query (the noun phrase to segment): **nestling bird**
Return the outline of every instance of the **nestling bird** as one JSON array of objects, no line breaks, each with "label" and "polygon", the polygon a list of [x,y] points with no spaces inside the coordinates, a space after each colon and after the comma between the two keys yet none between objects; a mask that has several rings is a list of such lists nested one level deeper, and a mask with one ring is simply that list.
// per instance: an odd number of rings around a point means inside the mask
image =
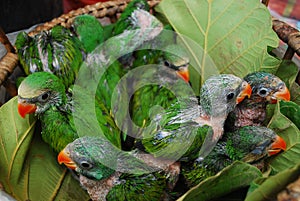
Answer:
[{"label": "nestling bird", "polygon": [[[143,128],[149,125],[150,121],[150,111],[153,106],[159,106],[166,109],[170,106],[176,102],[177,98],[181,98],[186,97],[191,95],[192,92],[188,93],[187,88],[191,88],[189,84],[189,73],[188,69],[189,63],[189,58],[183,52],[185,51],[178,45],[168,45],[163,53],[161,51],[160,59],[158,66],[152,67],[147,69],[142,71],[140,75],[135,74],[133,75],[137,78],[129,80],[136,80],[133,87],[134,93],[131,100],[130,107],[131,113],[131,117],[134,123],[139,127]],[[139,88],[141,84],[139,83],[150,83],[146,85]],[[151,116],[155,116],[155,111],[152,111]],[[138,135],[139,132],[140,131],[131,131]],[[175,51],[177,54],[173,54]]]},{"label": "nestling bird", "polygon": [[[27,114],[34,113],[38,116],[42,123],[43,128],[42,135],[43,140],[47,142],[54,150],[59,151],[63,149],[67,144],[78,137],[74,125],[72,114],[74,107],[72,100],[68,100],[65,87],[58,77],[46,72],[39,72],[30,75],[22,82],[18,90],[18,101],[19,99],[18,110],[22,118]],[[91,68],[88,69],[89,78],[87,81],[88,86],[82,85],[78,86],[77,95],[83,97],[95,99],[95,105],[89,105],[94,102],[87,101],[88,109],[95,108],[98,122],[105,136],[114,144],[120,148],[120,132],[111,116],[111,112],[105,103],[110,104],[110,100],[102,99],[104,95],[110,93],[110,91],[104,91],[107,85],[110,86],[116,82],[114,78],[119,76],[115,75],[104,76],[100,78],[100,82],[102,81],[105,83],[98,88],[95,95],[91,97],[92,92],[88,89],[92,84],[92,76],[96,76],[98,68],[105,66],[111,59],[110,49],[106,48],[97,54],[88,56],[87,60],[97,59],[98,63]],[[162,31],[162,25],[157,19],[146,12],[137,10],[131,16],[136,20],[136,26],[142,27],[135,32],[128,32],[121,34],[113,40],[116,42],[127,41],[123,43],[124,47],[113,51],[117,54],[120,53],[126,49],[135,48],[145,41],[138,41],[134,40],[135,36],[146,34],[145,40],[150,40]],[[151,26],[149,30],[141,23],[146,18],[151,22]],[[83,115],[87,115],[88,111],[81,111],[79,108],[76,112],[82,112]],[[126,44],[130,44],[130,47],[126,47]],[[95,82],[96,86],[98,86],[98,82]],[[151,31],[151,34],[147,33]]]},{"label": "nestling bird", "polygon": [[66,88],[70,87],[74,82],[77,76],[80,66],[82,63],[84,55],[84,50],[82,44],[79,39],[66,28],[62,26],[58,25],[47,31],[42,31],[33,37],[28,36],[25,32],[20,32],[17,37],[15,45],[17,49],[17,53],[21,64],[24,70],[26,75],[29,75],[30,73],[43,71],[47,72],[51,72],[59,77],[63,82]]},{"label": "nestling bird", "polygon": [[95,17],[91,15],[84,14],[86,15],[80,15],[75,17],[73,22],[71,26],[73,29],[76,35],[83,45],[84,49],[86,53],[91,53],[96,47],[104,42],[104,31],[103,27],[96,17]]},{"label": "nestling bird", "polygon": [[284,82],[276,76],[272,74],[264,72],[255,72],[248,75],[243,78],[252,86],[252,93],[251,97],[243,101],[236,107],[234,111],[230,113],[226,121],[225,126],[225,130],[232,131],[238,128],[249,125],[259,126],[263,124],[266,116],[266,108],[267,104],[274,104],[279,100],[290,101],[290,93]]},{"label": "nestling bird", "polygon": [[[59,78],[51,73],[45,72],[36,72],[25,78],[18,90],[18,108],[19,114],[24,118],[26,114],[35,113],[42,123],[42,139],[47,143],[57,152],[61,151],[67,144],[73,141],[78,137],[74,123],[72,113],[74,108],[71,98],[67,96],[65,88],[63,84]],[[92,105],[90,107],[95,108],[100,127],[104,131],[104,135],[114,144],[120,148],[120,130],[118,129],[108,111],[103,104],[103,103],[96,100],[96,107]],[[81,95],[88,97],[83,89]]]},{"label": "nestling bird", "polygon": [[[75,170],[79,175],[81,185],[86,188],[92,200],[111,201],[139,200],[143,201],[162,200],[168,197],[167,177],[163,170],[155,170],[147,172],[140,172],[138,168],[139,165],[147,166],[147,164],[153,164],[146,155],[145,163],[139,163],[139,153],[134,151],[128,152],[118,152],[102,138],[91,137],[85,136],[87,137],[82,137],[67,145],[65,149],[60,152],[58,156],[58,161],[60,164],[64,164],[69,168]],[[127,171],[131,169],[131,173]],[[148,154],[150,158],[152,157]]]},{"label": "nestling bird", "polygon": [[[251,87],[247,82],[231,74],[222,74],[220,75],[212,76],[206,80],[201,88],[200,97],[200,105],[198,104],[198,100],[195,98],[189,98],[177,102],[167,109],[165,113],[157,116],[156,123],[151,125],[143,131],[143,139],[137,143],[141,142],[145,150],[157,157],[167,158],[173,160],[183,160],[187,161],[196,159],[197,157],[200,160],[208,154],[216,143],[223,133],[223,126],[228,113],[234,109],[236,105],[246,97],[251,95]],[[202,144],[204,140],[203,137],[205,137],[205,141],[203,145]]]},{"label": "nestling bird", "polygon": [[131,17],[133,12],[136,10],[143,10],[149,12],[150,8],[146,0],[132,0],[126,7],[115,24],[114,25],[112,35],[115,36],[120,34],[127,30],[129,30],[133,28],[132,26],[134,22]]},{"label": "nestling bird", "polygon": [[181,164],[182,168],[181,172],[184,177],[186,182],[189,187],[192,187],[198,184],[209,176],[213,176],[227,166],[238,160],[246,162],[255,165],[262,162],[268,157],[273,156],[286,149],[286,144],[284,140],[272,130],[268,128],[260,126],[247,126],[240,128],[233,132],[228,133],[224,133],[223,137],[218,142],[211,153],[203,160],[201,162],[195,161],[196,162],[191,161]]},{"label": "nestling bird", "polygon": [[84,14],[86,15],[79,15],[75,17],[73,22],[72,23],[71,28],[82,44],[86,53],[91,53],[96,47],[104,42],[104,33],[103,27],[96,17],[95,17],[91,15]]}]

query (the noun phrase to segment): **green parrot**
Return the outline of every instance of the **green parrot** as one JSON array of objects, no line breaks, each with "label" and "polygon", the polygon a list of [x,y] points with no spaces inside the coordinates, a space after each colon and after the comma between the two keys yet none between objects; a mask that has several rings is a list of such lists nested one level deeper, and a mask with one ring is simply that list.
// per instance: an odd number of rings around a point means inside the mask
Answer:
[{"label": "green parrot", "polygon": [[[139,165],[145,166],[149,165],[153,165],[153,161],[147,161],[149,160],[148,155],[152,159],[154,158],[148,154],[140,154],[134,151],[118,153],[114,147],[109,145],[106,141],[99,137],[94,137],[86,136],[80,138],[69,144],[58,154],[58,161],[60,164],[64,164],[69,168],[76,171],[79,175],[79,179],[81,184],[88,192],[92,200],[106,201],[115,201],[140,200],[146,201],[165,200],[168,196],[168,189],[167,178],[164,170],[156,169],[155,165],[153,170],[148,172],[142,172],[137,169]],[[139,155],[144,158],[139,158]],[[139,163],[141,159],[143,162]]]},{"label": "green parrot", "polygon": [[167,109],[164,113],[157,115],[156,120],[143,130],[143,137],[141,140],[137,140],[136,145],[137,147],[141,147],[147,152],[152,154],[156,157],[161,157],[173,160],[188,161],[196,159],[196,158],[200,160],[208,154],[216,143],[223,133],[223,126],[228,113],[232,111],[238,103],[246,97],[251,95],[251,87],[247,82],[231,74],[222,74],[220,75],[212,76],[206,80],[201,88],[200,95],[200,106],[197,98],[187,98],[177,102]]},{"label": "green parrot", "polygon": [[[169,36],[163,36],[167,34],[162,34],[162,36],[159,36],[152,40],[144,44],[139,48],[143,50],[137,50],[128,54],[124,55],[118,59],[127,70],[130,70],[142,65],[151,64],[157,64],[163,57],[162,51],[156,50],[155,46],[159,45],[160,47],[164,47],[168,45],[173,43],[173,36],[167,35]],[[134,25],[135,23],[131,15],[136,10],[142,10],[150,12],[150,8],[146,0],[131,0],[124,10],[117,21],[113,25],[111,36],[115,36],[127,31],[130,31],[136,29]],[[164,26],[164,30],[172,30],[172,27],[169,25]],[[145,18],[145,23],[147,23]],[[107,28],[110,29],[112,28]]]},{"label": "green parrot", "polygon": [[126,7],[115,24],[114,25],[112,33],[113,37],[122,33],[126,30],[130,30],[130,26],[132,29],[132,25],[134,22],[131,17],[132,17],[132,14],[134,11],[139,9],[144,10],[149,12],[150,10],[150,8],[146,0],[132,0]]},{"label": "green parrot", "polygon": [[218,142],[212,151],[205,159],[200,162],[196,161],[190,161],[185,163],[181,163],[181,172],[189,188],[195,186],[208,177],[213,176],[227,166],[238,160],[242,161],[258,166],[263,166],[261,163],[268,157],[273,156],[286,149],[286,145],[285,141],[272,130],[268,128],[260,126],[246,126],[241,128],[240,128],[233,132],[228,132],[224,133],[223,137]]},{"label": "green parrot", "polygon": [[[130,30],[132,29],[134,31],[125,31],[118,35],[111,38],[105,42],[103,47],[104,57],[103,55],[104,61],[103,60],[104,65],[109,64],[105,60],[109,61],[113,61],[101,76],[99,81],[99,73],[94,73],[99,65],[98,61],[93,63],[93,59],[94,55],[98,55],[98,52],[93,52],[90,57],[92,61],[87,60],[88,67],[92,69],[90,74],[92,75],[91,78],[87,84],[90,82],[95,82],[99,83],[96,93],[96,98],[100,99],[111,112],[113,117],[116,119],[117,124],[122,130],[124,135],[123,139],[125,139],[129,131],[123,122],[125,122],[127,117],[122,109],[120,109],[118,104],[116,105],[112,105],[112,101],[115,99],[118,99],[118,96],[124,96],[121,98],[128,99],[129,88],[127,84],[123,86],[116,87],[120,80],[128,71],[118,60],[119,57],[123,55],[127,52],[134,52],[136,48],[147,42],[152,40],[158,36],[162,30],[162,24],[153,16],[149,12],[142,10],[138,9],[131,13],[131,19],[134,23],[130,25]],[[113,96],[114,91],[118,94]],[[124,102],[128,102],[128,100],[124,100]],[[115,118],[116,116],[119,118]]]},{"label": "green parrot", "polygon": [[83,45],[85,52],[89,53],[93,51],[96,47],[104,42],[104,29],[103,27],[96,17],[90,15],[84,14],[86,15],[80,15],[75,17],[73,23],[72,22],[72,27],[76,35],[79,39]]},{"label": "green parrot", "polygon": [[267,104],[272,104],[277,103],[277,99],[278,100],[290,101],[290,93],[284,82],[276,76],[272,74],[264,72],[254,72],[244,77],[244,80],[248,82],[252,88],[252,93],[251,97],[243,101],[236,107],[234,111],[230,113],[226,121],[225,126],[225,130],[232,131],[238,128],[248,125],[260,126],[264,122],[266,115],[266,110]]},{"label": "green parrot", "polygon": [[[32,113],[36,114],[41,122],[42,126],[42,139],[47,143],[57,152],[61,151],[67,144],[75,140],[78,136],[74,123],[72,113],[74,108],[72,98],[66,94],[66,89],[62,82],[58,77],[51,73],[45,72],[36,72],[25,78],[18,90],[18,112],[23,118],[27,114]],[[117,127],[109,112],[104,105],[104,104],[96,99],[96,106],[95,108],[99,124],[106,138],[116,146],[121,148],[120,136],[121,132]],[[83,89],[81,96],[88,96]],[[94,108],[94,105],[89,107]]]},{"label": "green parrot", "polygon": [[17,37],[15,44],[20,62],[23,68],[26,75],[29,75],[30,73],[42,71],[51,72],[59,77],[67,88],[71,86],[74,82],[77,76],[80,66],[82,63],[84,55],[84,50],[82,44],[78,38],[67,29],[62,26],[58,25],[47,31],[42,31],[33,37],[28,36],[25,32],[20,32]]},{"label": "green parrot", "polygon": [[[105,43],[105,48],[100,49],[96,53],[88,55],[85,68],[83,68],[81,79],[84,78],[84,82],[80,84],[75,85],[75,90],[72,89],[72,93],[77,93],[78,97],[85,97],[88,106],[87,109],[91,111],[84,111],[80,108],[75,111],[78,113],[91,112],[92,114],[92,108],[96,108],[96,113],[100,126],[107,138],[117,146],[120,147],[120,130],[115,128],[115,123],[111,116],[110,104],[110,92],[107,87],[113,88],[115,83],[117,82],[118,74],[113,70],[117,69],[109,67],[108,72],[104,67],[114,60],[116,55],[128,50],[133,50],[143,42],[143,40],[135,40],[136,36],[145,34],[144,40],[150,40],[157,36],[162,29],[162,24],[154,17],[147,12],[138,10],[132,13],[134,21],[136,21],[135,26],[142,27],[136,31],[123,33],[119,35],[112,40]],[[42,133],[43,139],[53,147],[56,151],[60,151],[67,143],[72,141],[78,137],[73,125],[72,114],[74,107],[79,103],[72,103],[73,100],[68,100],[66,96],[66,87],[62,86],[57,77],[48,75],[51,73],[40,72],[37,74],[32,74],[26,78],[24,80],[19,87],[18,92],[18,101],[19,99],[18,110],[22,118],[27,114],[34,113],[38,116],[44,126]],[[94,96],[92,96],[93,92],[91,89],[93,84],[98,87]],[[98,71],[104,71],[104,76],[100,77]],[[146,18],[149,22],[145,25],[141,23]],[[95,99],[95,105],[89,105],[94,103],[89,99]],[[100,83],[92,81],[101,79]],[[63,134],[65,130],[69,130],[67,134]],[[113,44],[121,47],[116,48],[112,44]],[[63,136],[68,139],[63,140]],[[56,119],[59,121],[52,121]],[[93,125],[86,125],[90,127]]]},{"label": "green parrot", "polygon": [[[140,74],[134,73],[134,78],[128,79],[133,86],[131,88],[134,92],[130,104],[130,115],[133,122],[138,128],[131,130],[131,134],[138,136],[140,132],[140,130],[149,125],[151,116],[153,117],[157,111],[153,110],[155,106],[160,106],[160,108],[166,109],[176,102],[177,98],[182,98],[190,95],[193,93],[188,83],[189,81],[189,73],[188,69],[189,63],[189,58],[180,52],[182,51],[178,45],[170,45],[166,47],[166,51],[161,55],[159,63],[157,66],[151,66],[147,69],[143,69]],[[180,56],[170,53],[176,51]],[[144,82],[147,85],[143,86]],[[161,109],[158,110],[161,114]]]},{"label": "green parrot", "polygon": [[[168,84],[169,86],[178,82],[177,75],[187,82],[189,82],[189,73],[188,71],[189,59],[181,46],[174,44],[174,36],[169,34],[163,34],[163,30],[162,33],[150,41],[144,43],[137,49],[133,52],[124,55],[118,59],[126,70],[126,74],[131,72],[132,76],[127,76],[127,81],[123,82],[127,89],[127,94],[123,94],[120,102],[127,102],[131,95],[133,95],[129,104],[129,114],[132,121],[123,121],[121,126],[126,133],[130,133],[130,136],[137,136],[139,132],[139,128],[134,127],[143,127],[148,125],[149,117],[148,113],[150,108],[155,105],[159,105],[165,108],[170,105],[175,98],[173,93],[163,87],[163,84]],[[112,37],[125,32],[136,29],[135,24],[131,14],[136,10],[144,10],[148,12],[150,9],[146,0],[132,0],[126,7],[115,24],[113,26]],[[157,64],[157,67],[149,68],[141,73],[132,70],[148,64]],[[162,83],[159,85],[150,85],[143,87],[139,90],[140,84],[149,81],[148,80]],[[163,28],[166,30],[172,30],[172,26],[168,25]],[[182,87],[174,87],[174,91],[182,90]],[[181,84],[177,84],[177,86],[183,86],[182,82]],[[163,79],[170,77],[167,81]],[[166,68],[159,68],[161,67],[168,67]]]}]

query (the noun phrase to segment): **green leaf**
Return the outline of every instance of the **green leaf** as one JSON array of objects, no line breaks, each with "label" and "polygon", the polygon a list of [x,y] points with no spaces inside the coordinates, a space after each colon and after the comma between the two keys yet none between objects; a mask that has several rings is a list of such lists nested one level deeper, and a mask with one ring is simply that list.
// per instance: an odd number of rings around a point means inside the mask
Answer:
[{"label": "green leaf", "polygon": [[272,173],[277,173],[284,170],[288,168],[290,168],[300,163],[300,157],[299,159],[300,151],[300,132],[296,125],[289,119],[281,113],[280,108],[280,103],[277,103],[273,116],[269,123],[268,127],[272,129],[286,141],[287,145],[287,149],[282,153],[281,153],[275,157],[270,161],[270,166],[272,169]]},{"label": "green leaf", "polygon": [[[3,160],[0,160],[0,179],[6,190],[7,191],[14,194],[14,186],[18,188],[20,187],[16,185],[22,172],[22,167],[26,159],[27,149],[30,145],[33,135],[36,121],[31,118],[27,118],[23,119],[17,115],[17,100],[18,99],[14,98],[7,103],[1,107],[0,114],[0,141],[1,145],[0,152],[0,158]],[[26,190],[25,192],[20,192],[18,196],[22,197],[28,197]]]},{"label": "green leaf", "polygon": [[[197,74],[191,74],[191,80],[193,87],[197,86],[212,74],[223,73],[231,73],[243,77],[250,72],[262,70],[275,74],[280,61],[267,53],[267,46],[277,47],[279,41],[277,35],[272,29],[272,25],[271,16],[267,8],[257,0],[249,0],[245,1],[237,0],[164,0],[158,6],[157,11],[163,14],[177,33],[183,35],[182,40],[193,57],[191,60],[198,65],[193,65],[197,71],[201,73],[201,77]],[[199,44],[203,49],[202,54],[196,51],[191,44],[185,37],[187,37]]]},{"label": "green leaf", "polygon": [[241,188],[249,186],[252,181],[257,178],[262,176],[261,172],[255,167],[244,162],[236,161],[231,165],[225,168],[215,176],[210,177],[191,189],[185,194],[176,201],[188,201],[209,200],[220,197],[231,192]]},{"label": "green leaf", "polygon": [[291,120],[297,127],[299,130],[300,128],[300,105],[297,104],[291,101],[280,101],[280,112],[285,116]]},{"label": "green leaf", "polygon": [[257,188],[251,192],[248,193],[246,197],[245,201],[257,201],[274,200],[279,192],[285,188],[288,184],[292,182],[299,177],[300,171],[300,165],[298,165],[290,169],[286,169],[286,170],[279,173],[266,179],[263,178],[258,179],[258,180],[262,180],[263,179],[263,183],[254,184],[257,185]]},{"label": "green leaf", "polygon": [[276,73],[274,74],[277,76],[286,83],[287,87],[290,88],[294,84],[299,70],[297,66],[293,61],[289,60],[282,60],[282,61]]},{"label": "green leaf", "polygon": [[17,111],[17,98],[15,97],[0,108],[0,140],[1,144],[0,153],[0,158],[5,160],[0,160],[0,180],[6,191],[18,200],[44,201],[67,200],[77,201],[88,200],[87,194],[80,186],[77,180],[73,178],[65,167],[58,165],[56,159],[57,155],[42,140],[38,128],[35,133],[36,123],[36,119],[28,117],[24,119],[20,117]]}]

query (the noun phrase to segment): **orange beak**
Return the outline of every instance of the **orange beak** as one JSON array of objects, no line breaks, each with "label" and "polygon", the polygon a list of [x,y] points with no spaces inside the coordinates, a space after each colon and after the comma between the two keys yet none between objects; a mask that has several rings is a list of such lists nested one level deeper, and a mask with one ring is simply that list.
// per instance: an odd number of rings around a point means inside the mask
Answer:
[{"label": "orange beak", "polygon": [[18,112],[22,118],[25,118],[26,114],[30,114],[35,112],[37,108],[35,104],[30,104],[23,102],[19,102],[18,105]]},{"label": "orange beak", "polygon": [[290,101],[290,93],[287,87],[285,85],[285,88],[273,94],[274,95],[270,98],[270,102],[273,104],[276,104],[278,100]]},{"label": "orange beak", "polygon": [[188,68],[185,68],[185,69],[177,71],[177,73],[179,76],[180,77],[186,82],[188,83],[190,79],[189,78],[189,73]]},{"label": "orange beak", "polygon": [[248,83],[244,81],[243,85],[245,85],[243,90],[241,91],[236,100],[237,105],[238,104],[245,99],[245,97],[251,98],[250,97],[252,93],[252,89],[249,83]]},{"label": "orange beak", "polygon": [[64,163],[64,165],[65,165],[69,168],[73,170],[75,170],[77,166],[76,165],[73,161],[73,160],[70,159],[69,154],[65,149],[63,150],[62,150],[59,154],[57,158],[58,163],[60,164]]},{"label": "orange beak", "polygon": [[279,136],[278,135],[275,141],[275,142],[272,143],[271,147],[268,151],[269,156],[275,155],[282,151],[286,150],[286,142]]}]

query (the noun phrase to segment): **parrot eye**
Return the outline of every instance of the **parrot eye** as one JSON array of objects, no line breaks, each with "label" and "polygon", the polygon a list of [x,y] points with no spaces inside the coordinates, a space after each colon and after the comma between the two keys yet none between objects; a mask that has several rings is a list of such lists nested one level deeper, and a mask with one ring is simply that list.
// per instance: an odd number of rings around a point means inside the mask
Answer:
[{"label": "parrot eye", "polygon": [[172,66],[171,65],[168,61],[164,61],[164,65],[168,67]]},{"label": "parrot eye", "polygon": [[83,160],[80,162],[80,166],[84,168],[85,169],[90,169],[94,166],[92,164],[87,161]]},{"label": "parrot eye", "polygon": [[232,100],[233,99],[235,94],[232,92],[228,94],[227,97],[227,101]]},{"label": "parrot eye", "polygon": [[285,84],[284,83],[280,83],[278,86],[278,88],[281,92],[282,91],[285,89]]},{"label": "parrot eye", "polygon": [[43,94],[39,97],[39,100],[43,102],[47,101],[50,96],[50,92],[47,92]]},{"label": "parrot eye", "polygon": [[258,92],[259,95],[263,97],[264,97],[268,94],[268,90],[264,88],[261,88]]}]

